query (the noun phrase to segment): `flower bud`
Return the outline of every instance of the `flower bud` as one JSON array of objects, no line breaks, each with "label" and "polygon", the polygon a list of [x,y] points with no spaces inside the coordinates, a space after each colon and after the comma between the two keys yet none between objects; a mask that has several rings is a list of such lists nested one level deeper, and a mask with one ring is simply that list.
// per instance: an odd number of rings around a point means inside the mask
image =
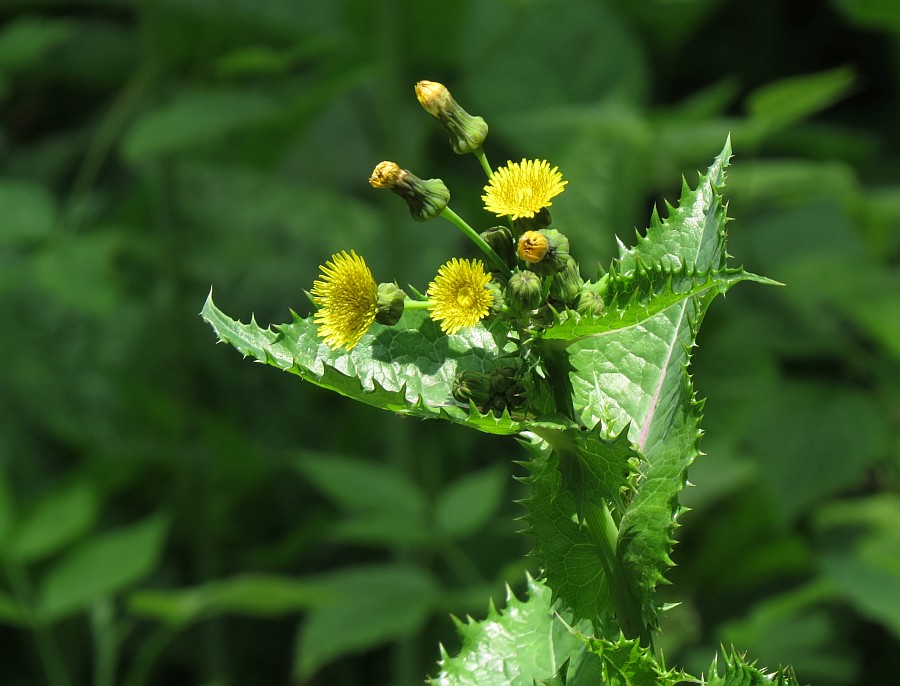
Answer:
[{"label": "flower bud", "polygon": [[543,229],[539,231],[528,231],[522,234],[519,239],[517,252],[520,258],[528,263],[528,268],[542,276],[555,274],[566,268],[569,255],[569,241],[564,235],[553,229]]},{"label": "flower bud", "polygon": [[578,296],[584,285],[584,281],[580,274],[579,268],[577,263],[570,255],[567,259],[565,268],[554,276],[550,288],[550,297],[567,304],[574,300]]},{"label": "flower bud", "polygon": [[509,267],[514,267],[516,259],[513,237],[509,228],[502,226],[496,226],[485,231],[480,234],[481,238],[486,242]]},{"label": "flower bud", "polygon": [[463,404],[473,403],[479,408],[484,406],[490,401],[491,393],[491,378],[486,374],[469,370],[465,370],[456,375],[451,393],[454,399]]},{"label": "flower bud", "polygon": [[402,315],[404,310],[404,303],[406,296],[405,292],[394,283],[382,283],[378,285],[377,293],[376,312],[375,320],[379,323],[386,326],[393,326],[398,322]]},{"label": "flower bud", "polygon": [[456,102],[443,84],[430,81],[419,81],[415,87],[416,94],[420,103],[426,111],[438,120],[450,135],[450,142],[453,149],[457,154],[471,153],[481,148],[488,132],[488,126],[483,118],[470,115],[462,108]]},{"label": "flower bud", "polygon": [[405,200],[411,215],[416,221],[425,221],[441,214],[449,202],[450,194],[444,183],[439,179],[422,180],[407,170],[402,169],[393,162],[385,161],[376,166],[369,180],[370,184],[376,188],[388,188]]},{"label": "flower bud", "polygon": [[529,312],[538,308],[543,300],[542,281],[538,275],[530,271],[518,271],[511,276],[507,285],[506,298],[510,307],[519,312]]},{"label": "flower bud", "polygon": [[601,294],[594,288],[590,286],[585,286],[578,295],[576,310],[583,316],[602,317],[605,311],[605,303]]},{"label": "flower bud", "polygon": [[513,226],[517,232],[536,231],[547,228],[551,223],[551,216],[547,207],[543,207],[535,213],[533,217],[521,217],[513,221]]}]

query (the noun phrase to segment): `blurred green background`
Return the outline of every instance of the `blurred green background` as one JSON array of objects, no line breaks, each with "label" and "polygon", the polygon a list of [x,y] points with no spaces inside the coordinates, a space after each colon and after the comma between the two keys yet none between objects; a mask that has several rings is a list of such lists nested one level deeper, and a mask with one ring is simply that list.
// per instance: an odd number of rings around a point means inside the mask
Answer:
[{"label": "blurred green background", "polygon": [[729,176],[731,251],[747,268],[786,283],[785,289],[743,285],[714,305],[701,332],[694,370],[698,394],[707,397],[703,458],[693,468],[668,599],[682,604],[668,615],[661,639],[667,662],[701,673],[719,645],[734,645],[767,666],[793,662],[801,682],[824,686],[895,683],[900,662],[900,5],[892,0],[497,0],[330,0],[4,0],[0,6],[0,663],[2,685],[147,684],[417,684],[435,671],[439,644],[458,650],[450,614],[480,616],[538,569],[518,524],[522,451],[514,441],[382,414],[244,360],[216,340],[197,314],[212,285],[218,305],[235,317],[277,324],[308,308],[304,295],[325,258],[344,248],[365,255],[378,279],[425,287],[440,263],[473,251],[447,222],[414,223],[399,200],[366,184],[373,166],[386,159],[449,185],[455,210],[481,229],[493,223],[479,205],[484,178],[474,158],[453,156],[441,127],[421,110],[412,92],[417,79],[444,81],[463,105],[492,125],[485,151],[494,164],[534,156],[558,165],[570,183],[552,210],[588,277],[647,223],[652,205],[678,197],[681,174],[692,183],[731,134],[736,155]]}]

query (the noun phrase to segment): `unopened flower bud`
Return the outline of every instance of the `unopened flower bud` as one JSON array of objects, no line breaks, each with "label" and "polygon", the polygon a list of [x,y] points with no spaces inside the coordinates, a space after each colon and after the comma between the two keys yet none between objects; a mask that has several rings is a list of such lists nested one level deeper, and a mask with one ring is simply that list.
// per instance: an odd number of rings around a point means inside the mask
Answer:
[{"label": "unopened flower bud", "polygon": [[470,370],[466,370],[457,374],[451,391],[454,399],[463,404],[473,403],[478,407],[482,407],[489,402],[491,395],[491,378],[486,374]]},{"label": "unopened flower bud", "polygon": [[398,322],[402,315],[404,310],[404,304],[406,296],[405,292],[394,283],[382,283],[378,285],[377,294],[376,313],[375,320],[379,323],[386,326],[393,326]]},{"label": "unopened flower bud", "polygon": [[458,105],[444,85],[436,82],[428,81],[419,81],[415,87],[416,94],[420,103],[427,112],[439,120],[450,135],[450,140],[453,150],[458,154],[470,153],[480,149],[488,133],[488,126],[483,118],[471,115]]},{"label": "unopened flower bud", "polygon": [[504,262],[508,267],[514,267],[516,260],[515,246],[510,229],[504,226],[496,226],[485,231],[480,234],[481,238],[491,247]]},{"label": "unopened flower bud", "polygon": [[551,223],[551,216],[547,207],[543,207],[535,213],[533,217],[521,217],[513,221],[513,226],[517,232],[536,231],[547,228]]},{"label": "unopened flower bud", "polygon": [[370,184],[376,188],[388,188],[405,200],[411,215],[416,221],[425,221],[441,214],[449,202],[450,193],[443,181],[439,179],[422,180],[407,170],[402,169],[393,162],[385,161],[376,166],[369,180]]},{"label": "unopened flower bud", "polygon": [[570,256],[568,255],[565,268],[556,274],[553,278],[550,288],[550,297],[567,304],[573,301],[577,298],[583,287],[584,281],[581,276],[577,262]]},{"label": "unopened flower bud", "polygon": [[519,312],[529,312],[538,308],[542,301],[542,279],[532,271],[518,271],[510,277],[507,287],[506,298],[510,307]]},{"label": "unopened flower bud", "polygon": [[520,259],[526,262],[534,264],[541,261],[547,254],[550,248],[548,238],[539,231],[527,231],[520,236],[518,242],[517,253]]},{"label": "unopened flower bud", "polygon": [[605,309],[605,303],[601,294],[594,288],[589,285],[583,288],[579,294],[576,308],[579,314],[583,316],[599,317],[603,316]]},{"label": "unopened flower bud", "polygon": [[528,268],[542,276],[555,274],[566,268],[569,252],[569,241],[564,235],[553,229],[542,229],[542,230],[525,232],[519,239],[517,252],[520,258],[528,263]]}]

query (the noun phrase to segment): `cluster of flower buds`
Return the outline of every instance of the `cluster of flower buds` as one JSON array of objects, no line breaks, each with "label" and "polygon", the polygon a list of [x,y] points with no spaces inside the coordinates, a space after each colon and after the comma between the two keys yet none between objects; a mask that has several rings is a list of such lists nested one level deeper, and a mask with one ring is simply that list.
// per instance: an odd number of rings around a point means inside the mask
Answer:
[{"label": "cluster of flower buds", "polygon": [[[395,283],[376,283],[364,260],[353,252],[333,255],[310,293],[318,309],[314,316],[321,337],[331,348],[354,348],[373,323],[394,327],[408,309],[426,309],[446,334],[455,334],[489,316],[507,317],[517,329],[539,335],[540,328],[552,325],[562,310],[574,310],[583,316],[602,316],[605,311],[601,286],[584,282],[566,236],[553,227],[549,208],[554,197],[564,191],[567,180],[545,160],[524,160],[493,169],[482,151],[489,129],[483,118],[467,114],[442,84],[422,80],[414,87],[420,104],[449,132],[451,146],[457,154],[472,153],[489,175],[481,196],[486,210],[507,222],[479,233],[452,211],[448,187],[439,179],[424,179],[388,160],[377,165],[368,180],[374,188],[388,189],[403,198],[413,219],[423,221],[441,217],[451,222],[479,247],[485,260],[452,259],[443,265],[423,296],[411,300]],[[525,391],[516,365],[485,374],[468,370],[459,374],[452,394],[459,403],[473,403],[483,411],[501,411],[523,407]]]}]

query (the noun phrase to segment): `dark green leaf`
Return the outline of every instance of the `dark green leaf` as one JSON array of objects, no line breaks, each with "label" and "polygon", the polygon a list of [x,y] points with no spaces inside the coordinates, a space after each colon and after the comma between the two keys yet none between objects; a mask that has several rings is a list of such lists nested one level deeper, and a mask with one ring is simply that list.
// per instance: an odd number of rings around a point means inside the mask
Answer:
[{"label": "dark green leaf", "polygon": [[296,677],[304,681],[324,664],[346,654],[369,649],[385,642],[410,636],[419,630],[433,610],[438,597],[438,590],[432,577],[418,568],[399,565],[377,566],[350,568],[332,573],[321,579],[322,602],[313,608],[301,626],[297,638],[297,657],[294,668]]},{"label": "dark green leaf", "polygon": [[493,517],[501,504],[508,475],[507,471],[499,467],[492,467],[485,470],[469,474],[450,484],[439,495],[435,504],[435,522],[438,528],[451,537],[461,538],[474,534]]},{"label": "dark green leaf", "polygon": [[38,615],[43,621],[53,622],[85,609],[99,599],[112,596],[149,574],[155,566],[162,549],[168,523],[165,517],[157,515],[129,527],[95,537],[71,551],[50,569],[42,581],[39,594]]},{"label": "dark green leaf", "polygon": [[0,35],[0,72],[22,70],[42,59],[54,48],[61,44],[71,34],[73,27],[69,22],[33,16],[22,16],[5,24]]},{"label": "dark green leaf", "polygon": [[174,625],[185,625],[202,618],[226,614],[242,615],[260,617],[276,617],[301,611],[323,601],[324,597],[321,582],[272,575],[248,574],[201,585],[190,589],[168,590],[139,590],[130,595],[128,605],[132,613]]},{"label": "dark green leaf", "polygon": [[254,91],[233,89],[224,90],[187,92],[174,101],[149,112],[136,122],[126,136],[123,146],[124,155],[133,162],[142,162],[155,157],[180,153],[207,144],[223,140],[229,135],[258,125],[277,114],[278,105],[268,97]]},{"label": "dark green leaf", "polygon": [[11,179],[0,179],[0,243],[16,243],[41,239],[47,236],[54,227],[56,219],[56,209],[53,197],[43,186],[31,182]]},{"label": "dark green leaf", "polygon": [[25,514],[16,529],[7,554],[18,563],[26,564],[40,559],[54,553],[87,531],[93,524],[96,518],[98,506],[96,494],[89,484],[82,482],[76,482],[65,489],[45,496],[31,513]]}]

